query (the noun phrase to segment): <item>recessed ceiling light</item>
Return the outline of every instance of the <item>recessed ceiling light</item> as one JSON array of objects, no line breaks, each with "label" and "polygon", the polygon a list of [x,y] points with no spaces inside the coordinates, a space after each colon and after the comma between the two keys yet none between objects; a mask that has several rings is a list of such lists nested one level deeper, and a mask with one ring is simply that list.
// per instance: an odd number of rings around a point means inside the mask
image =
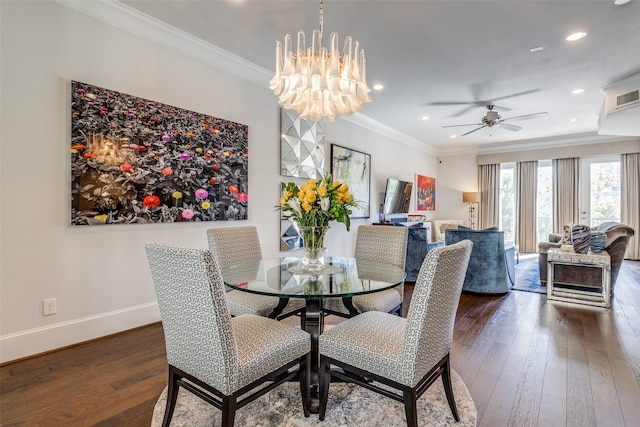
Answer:
[{"label": "recessed ceiling light", "polygon": [[580,94],[585,92],[585,89],[581,88],[579,88],[572,90],[571,93],[574,94]]},{"label": "recessed ceiling light", "polygon": [[455,137],[456,139],[457,135],[453,134],[449,136],[451,137],[450,138],[454,139]]},{"label": "recessed ceiling light", "polygon": [[573,118],[569,119],[569,122],[575,122],[578,120],[576,118]]},{"label": "recessed ceiling light", "polygon": [[614,0],[614,4],[620,6],[618,5],[623,5],[629,2],[631,0]]},{"label": "recessed ceiling light", "polygon": [[544,47],[542,46],[536,46],[538,47],[534,47],[530,49],[531,54],[532,53],[536,52],[543,51]]},{"label": "recessed ceiling light", "polygon": [[375,84],[373,87],[374,90],[380,90],[384,88],[385,87],[381,84]]},{"label": "recessed ceiling light", "polygon": [[429,120],[429,116],[425,116],[427,115],[421,117],[421,119],[425,121],[428,120]]},{"label": "recessed ceiling light", "polygon": [[575,41],[583,38],[586,37],[587,33],[585,32],[577,32],[570,35],[565,39],[568,41]]}]

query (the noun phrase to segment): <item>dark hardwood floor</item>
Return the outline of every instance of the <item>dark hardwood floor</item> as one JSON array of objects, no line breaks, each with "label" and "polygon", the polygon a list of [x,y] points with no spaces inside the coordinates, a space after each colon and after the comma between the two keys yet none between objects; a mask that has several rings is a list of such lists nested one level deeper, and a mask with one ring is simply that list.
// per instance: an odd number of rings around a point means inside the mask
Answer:
[{"label": "dark hardwood floor", "polygon": [[[640,262],[625,261],[616,285],[613,304],[610,310],[565,303],[547,302],[545,295],[515,291],[499,297],[462,295],[457,315],[452,354],[453,366],[466,383],[478,409],[478,426],[640,426]],[[149,426],[154,403],[166,384],[166,361],[161,324],[153,325],[9,364],[0,367],[0,426]],[[409,284],[404,298],[409,302],[412,288]]]}]

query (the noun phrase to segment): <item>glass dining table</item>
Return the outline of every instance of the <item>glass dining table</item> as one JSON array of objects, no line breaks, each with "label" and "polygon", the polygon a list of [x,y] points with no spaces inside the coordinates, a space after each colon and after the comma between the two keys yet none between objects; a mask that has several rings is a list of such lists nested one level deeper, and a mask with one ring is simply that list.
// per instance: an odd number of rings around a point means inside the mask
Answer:
[{"label": "glass dining table", "polygon": [[258,262],[241,263],[222,269],[221,273],[226,286],[235,290],[279,298],[279,304],[269,316],[275,318],[281,313],[290,298],[304,298],[306,307],[301,313],[301,327],[311,335],[311,384],[312,412],[317,412],[318,395],[319,337],[324,327],[323,302],[329,298],[340,298],[353,316],[359,312],[352,303],[353,296],[378,292],[398,286],[404,282],[406,275],[404,270],[394,265],[368,260],[344,257],[324,257],[321,270],[310,273],[302,268],[301,257],[284,257],[282,258],[264,259]]}]

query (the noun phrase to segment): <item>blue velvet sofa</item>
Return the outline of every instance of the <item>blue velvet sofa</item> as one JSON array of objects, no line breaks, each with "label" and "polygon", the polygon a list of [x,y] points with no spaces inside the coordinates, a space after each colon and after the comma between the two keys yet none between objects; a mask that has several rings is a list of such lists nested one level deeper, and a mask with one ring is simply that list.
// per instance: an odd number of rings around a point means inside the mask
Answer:
[{"label": "blue velvet sofa", "polygon": [[504,232],[496,228],[481,230],[474,230],[464,227],[456,229],[447,229],[445,233],[445,244],[449,245],[467,239],[474,243],[462,291],[485,294],[503,294],[507,292],[513,287],[515,279],[515,248],[511,245],[505,249]]}]

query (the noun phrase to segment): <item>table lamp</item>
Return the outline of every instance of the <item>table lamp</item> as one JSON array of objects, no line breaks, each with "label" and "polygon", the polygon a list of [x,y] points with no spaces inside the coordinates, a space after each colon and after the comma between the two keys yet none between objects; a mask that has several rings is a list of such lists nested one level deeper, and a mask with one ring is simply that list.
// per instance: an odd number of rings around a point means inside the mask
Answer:
[{"label": "table lamp", "polygon": [[480,202],[481,196],[481,192],[463,192],[463,203],[469,203],[469,225],[471,229],[475,229],[475,223],[474,219],[475,209],[475,204]]}]

